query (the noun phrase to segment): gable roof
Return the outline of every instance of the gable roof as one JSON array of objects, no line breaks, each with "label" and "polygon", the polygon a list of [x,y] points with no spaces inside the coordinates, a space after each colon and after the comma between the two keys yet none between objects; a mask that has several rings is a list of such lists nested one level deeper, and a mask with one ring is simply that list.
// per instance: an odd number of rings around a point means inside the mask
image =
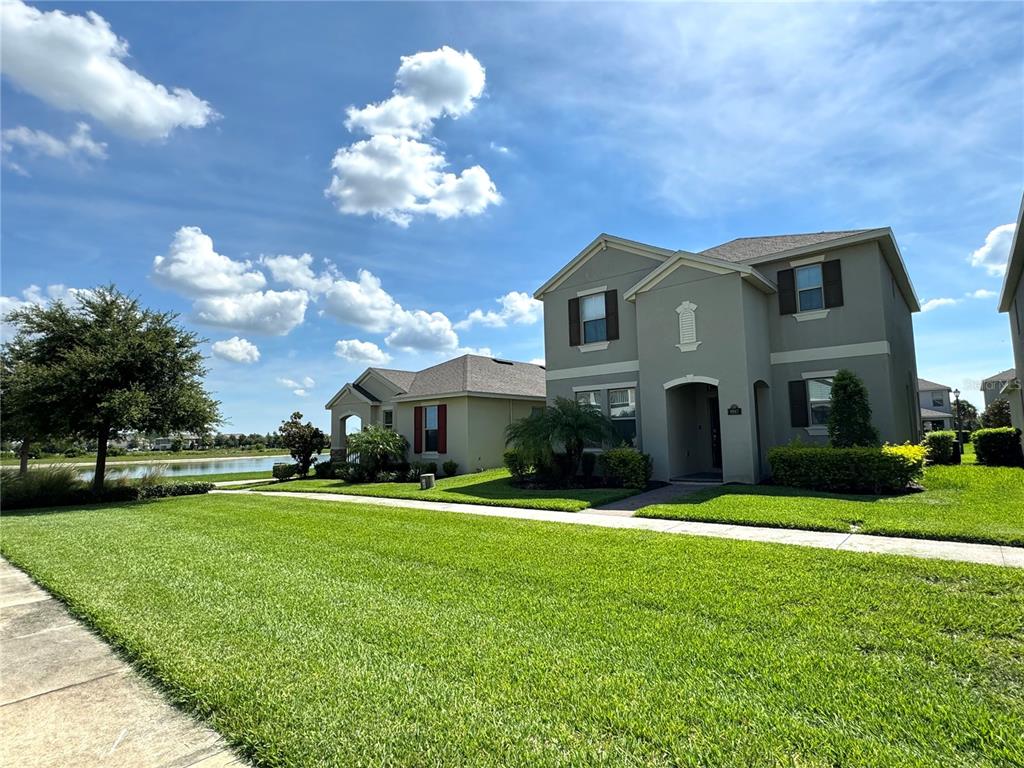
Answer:
[{"label": "gable roof", "polygon": [[1009,312],[1012,303],[1019,283],[1024,275],[1024,241],[1021,231],[1024,226],[1024,195],[1022,200],[1015,231],[1008,259],[1007,267],[998,306],[999,312]]},{"label": "gable roof", "polygon": [[[400,390],[407,391],[411,385],[416,374],[416,372],[396,369],[389,369],[374,367],[367,368],[367,373],[371,372],[379,376],[392,384]],[[362,379],[365,373],[358,378]]]},{"label": "gable roof", "polygon": [[994,382],[1010,380],[1014,379],[1016,376],[1016,369],[1011,368],[983,379],[983,383],[988,382]]},{"label": "gable roof", "polygon": [[407,392],[394,399],[403,401],[423,399],[452,394],[475,394],[542,399],[546,397],[546,384],[545,369],[541,366],[520,362],[501,360],[475,355],[464,355],[417,372]]},{"label": "gable roof", "polygon": [[547,292],[555,289],[586,263],[593,256],[611,246],[630,253],[652,259],[657,262],[662,262],[672,256],[674,251],[603,233],[597,237],[534,293],[534,299],[540,299]]},{"label": "gable roof", "polygon": [[775,285],[755,269],[746,265],[727,262],[701,254],[694,254],[681,251],[677,251],[673,256],[656,269],[644,277],[626,292],[624,298],[633,301],[638,293],[651,289],[682,265],[719,274],[737,273],[764,293],[775,293],[777,289]]},{"label": "gable roof", "polygon": [[738,262],[765,257],[774,254],[836,240],[873,231],[869,229],[855,230],[738,238],[699,252],[703,255],[731,262]]},{"label": "gable roof", "polygon": [[918,378],[918,391],[951,391],[950,387],[929,380]]},{"label": "gable roof", "polygon": [[952,418],[952,413],[934,410],[935,409],[926,408],[922,407],[920,410],[922,418],[939,419],[948,419]]}]

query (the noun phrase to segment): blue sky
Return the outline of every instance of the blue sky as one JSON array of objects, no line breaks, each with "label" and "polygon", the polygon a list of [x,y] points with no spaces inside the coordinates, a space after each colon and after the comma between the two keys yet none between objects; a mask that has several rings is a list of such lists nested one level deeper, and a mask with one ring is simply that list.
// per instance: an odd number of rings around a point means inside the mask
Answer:
[{"label": "blue sky", "polygon": [[1011,366],[1008,321],[994,306],[1024,182],[1024,6],[1018,3],[817,5],[540,5],[257,3],[91,3],[27,5],[4,3],[1,289],[5,308],[112,281],[155,308],[172,309],[210,341],[210,387],[223,403],[227,431],[267,431],[296,408],[327,426],[323,403],[370,362],[417,369],[471,348],[525,361],[543,357],[542,322],[527,295],[602,231],[666,247],[699,250],[739,236],[892,226],[926,311],[915,317],[919,373],[979,397],[977,380]]}]

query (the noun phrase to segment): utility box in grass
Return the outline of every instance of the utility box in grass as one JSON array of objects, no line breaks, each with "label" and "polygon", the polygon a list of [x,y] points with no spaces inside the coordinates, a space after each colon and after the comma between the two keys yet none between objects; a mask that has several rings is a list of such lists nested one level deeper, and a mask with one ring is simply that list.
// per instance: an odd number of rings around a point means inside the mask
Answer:
[{"label": "utility box in grass", "polygon": [[420,490],[428,490],[434,488],[435,484],[435,475],[431,473],[420,475]]}]

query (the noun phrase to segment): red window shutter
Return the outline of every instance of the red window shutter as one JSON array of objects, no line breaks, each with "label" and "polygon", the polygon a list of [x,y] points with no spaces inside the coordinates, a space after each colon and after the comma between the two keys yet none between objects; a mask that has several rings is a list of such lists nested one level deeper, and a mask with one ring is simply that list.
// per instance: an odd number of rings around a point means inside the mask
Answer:
[{"label": "red window shutter", "polygon": [[423,450],[423,406],[415,406],[414,411],[414,453],[421,454]]},{"label": "red window shutter", "polygon": [[447,451],[447,404],[441,404],[437,406],[438,428],[438,453],[444,455]]}]

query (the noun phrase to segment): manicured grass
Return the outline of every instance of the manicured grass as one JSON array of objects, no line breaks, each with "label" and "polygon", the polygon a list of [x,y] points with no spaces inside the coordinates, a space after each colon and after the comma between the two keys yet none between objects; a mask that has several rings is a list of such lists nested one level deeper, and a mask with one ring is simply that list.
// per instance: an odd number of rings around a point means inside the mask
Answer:
[{"label": "manicured grass", "polygon": [[1009,766],[1024,761],[1024,570],[629,531],[270,497],[208,496],[0,518],[0,551],[63,599],[163,685],[176,702],[205,718],[260,766],[447,765],[520,766]]},{"label": "manicured grass", "polygon": [[528,490],[513,486],[506,469],[494,469],[481,472],[440,479],[433,490],[421,491],[417,483],[390,483],[350,484],[337,480],[294,480],[265,490],[336,493],[366,496],[462,503],[567,511],[576,511],[613,502],[636,494],[638,491],[627,489],[603,489]]},{"label": "manicured grass", "polygon": [[703,490],[672,503],[645,507],[638,512],[638,516],[817,530],[844,531],[856,530],[860,533],[942,539],[1024,546],[1024,470],[1017,468],[998,468],[966,464],[961,466],[936,466],[927,468],[924,480],[925,492],[898,496],[840,496],[777,486],[724,486]]},{"label": "manicured grass", "polygon": [[170,482],[186,481],[213,482],[239,480],[264,480],[271,481],[273,478],[270,470],[263,470],[259,471],[237,472],[211,474],[184,475],[170,474],[164,475],[164,482]]}]

